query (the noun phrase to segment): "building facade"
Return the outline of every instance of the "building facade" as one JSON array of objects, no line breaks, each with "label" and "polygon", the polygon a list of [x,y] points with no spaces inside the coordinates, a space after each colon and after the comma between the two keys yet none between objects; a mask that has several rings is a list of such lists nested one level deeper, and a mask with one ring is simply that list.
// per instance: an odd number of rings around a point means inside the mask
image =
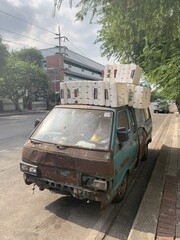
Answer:
[{"label": "building facade", "polygon": [[98,63],[77,53],[70,50],[65,47],[63,47],[57,48],[56,47],[52,48],[42,49],[41,52],[45,60],[45,67],[49,76],[50,82],[50,87],[51,91],[55,92],[59,92],[60,90],[60,82],[83,80],[86,80],[99,81],[103,79],[104,65]]}]

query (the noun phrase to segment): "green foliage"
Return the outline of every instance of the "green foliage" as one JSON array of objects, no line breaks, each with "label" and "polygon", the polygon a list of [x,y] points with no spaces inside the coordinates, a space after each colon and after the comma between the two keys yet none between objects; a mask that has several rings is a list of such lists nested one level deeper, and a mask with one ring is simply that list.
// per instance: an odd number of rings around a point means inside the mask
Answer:
[{"label": "green foliage", "polygon": [[98,22],[101,26],[96,42],[102,42],[101,48],[102,56],[114,57],[119,61],[123,63],[135,62],[143,68],[146,76],[150,81],[155,83],[161,92],[161,94],[171,99],[180,99],[180,81],[179,77],[180,47],[180,0],[174,0],[172,1],[166,0],[103,0],[80,0],[77,5],[80,9],[76,16],[78,20],[82,20],[90,12],[92,15],[92,19],[96,14],[98,17]]},{"label": "green foliage", "polygon": [[40,67],[42,66],[43,60],[43,56],[40,51],[34,48],[25,48],[15,52],[12,54],[19,59],[19,60],[24,61],[28,63],[32,63]]},{"label": "green foliage", "polygon": [[0,77],[1,77],[3,70],[3,69],[6,64],[6,60],[8,56],[8,52],[7,47],[6,45],[2,43],[2,39],[0,36]]},{"label": "green foliage", "polygon": [[40,51],[29,49],[24,49],[17,52],[13,52],[9,54],[6,64],[3,69],[2,77],[0,79],[0,96],[5,97],[11,100],[15,105],[17,110],[20,110],[19,103],[18,101],[21,99],[26,99],[26,102],[31,102],[35,97],[33,96],[38,95],[46,95],[48,88],[48,79],[47,75],[42,67],[40,67],[41,59],[42,54],[38,52]]}]

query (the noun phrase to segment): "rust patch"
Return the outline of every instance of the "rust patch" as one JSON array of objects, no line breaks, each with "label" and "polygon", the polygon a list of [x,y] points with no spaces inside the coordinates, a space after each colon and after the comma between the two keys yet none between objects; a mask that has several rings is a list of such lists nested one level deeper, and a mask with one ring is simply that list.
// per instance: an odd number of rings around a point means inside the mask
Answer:
[{"label": "rust patch", "polygon": [[124,168],[129,159],[129,157],[126,157],[121,163],[118,169],[115,170],[115,174],[117,175],[122,168]]},{"label": "rust patch", "polygon": [[[46,144],[34,145],[29,140],[23,148],[22,157],[24,162],[35,164],[39,166],[54,167],[70,171],[80,172],[86,174],[94,176],[100,176],[110,178],[113,174],[112,152],[102,151],[96,151],[81,149],[72,148],[68,148],[57,150],[56,146],[50,144]],[[109,160],[106,159],[107,154],[109,154]]]},{"label": "rust patch", "polygon": [[122,162],[120,165],[120,169],[123,168],[124,168],[124,167],[128,161],[129,159],[129,157],[126,157]]}]

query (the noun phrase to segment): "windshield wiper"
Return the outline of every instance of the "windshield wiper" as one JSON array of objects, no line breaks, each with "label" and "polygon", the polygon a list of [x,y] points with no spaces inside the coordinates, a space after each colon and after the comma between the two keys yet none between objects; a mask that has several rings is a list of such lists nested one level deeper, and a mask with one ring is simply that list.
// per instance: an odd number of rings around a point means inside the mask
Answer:
[{"label": "windshield wiper", "polygon": [[41,144],[43,143],[37,140],[31,139],[30,138],[31,143],[36,144]]},{"label": "windshield wiper", "polygon": [[55,144],[58,149],[65,149],[69,147],[70,146],[62,145],[57,145]]}]

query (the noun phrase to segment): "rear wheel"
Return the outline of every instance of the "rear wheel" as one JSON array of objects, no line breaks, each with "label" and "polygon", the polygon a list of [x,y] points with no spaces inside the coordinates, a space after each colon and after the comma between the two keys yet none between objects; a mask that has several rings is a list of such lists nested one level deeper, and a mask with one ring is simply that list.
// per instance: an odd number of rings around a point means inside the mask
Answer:
[{"label": "rear wheel", "polygon": [[124,197],[127,189],[128,181],[128,174],[126,173],[123,178],[122,182],[121,183],[117,194],[113,200],[114,203],[118,203],[123,200]]}]

